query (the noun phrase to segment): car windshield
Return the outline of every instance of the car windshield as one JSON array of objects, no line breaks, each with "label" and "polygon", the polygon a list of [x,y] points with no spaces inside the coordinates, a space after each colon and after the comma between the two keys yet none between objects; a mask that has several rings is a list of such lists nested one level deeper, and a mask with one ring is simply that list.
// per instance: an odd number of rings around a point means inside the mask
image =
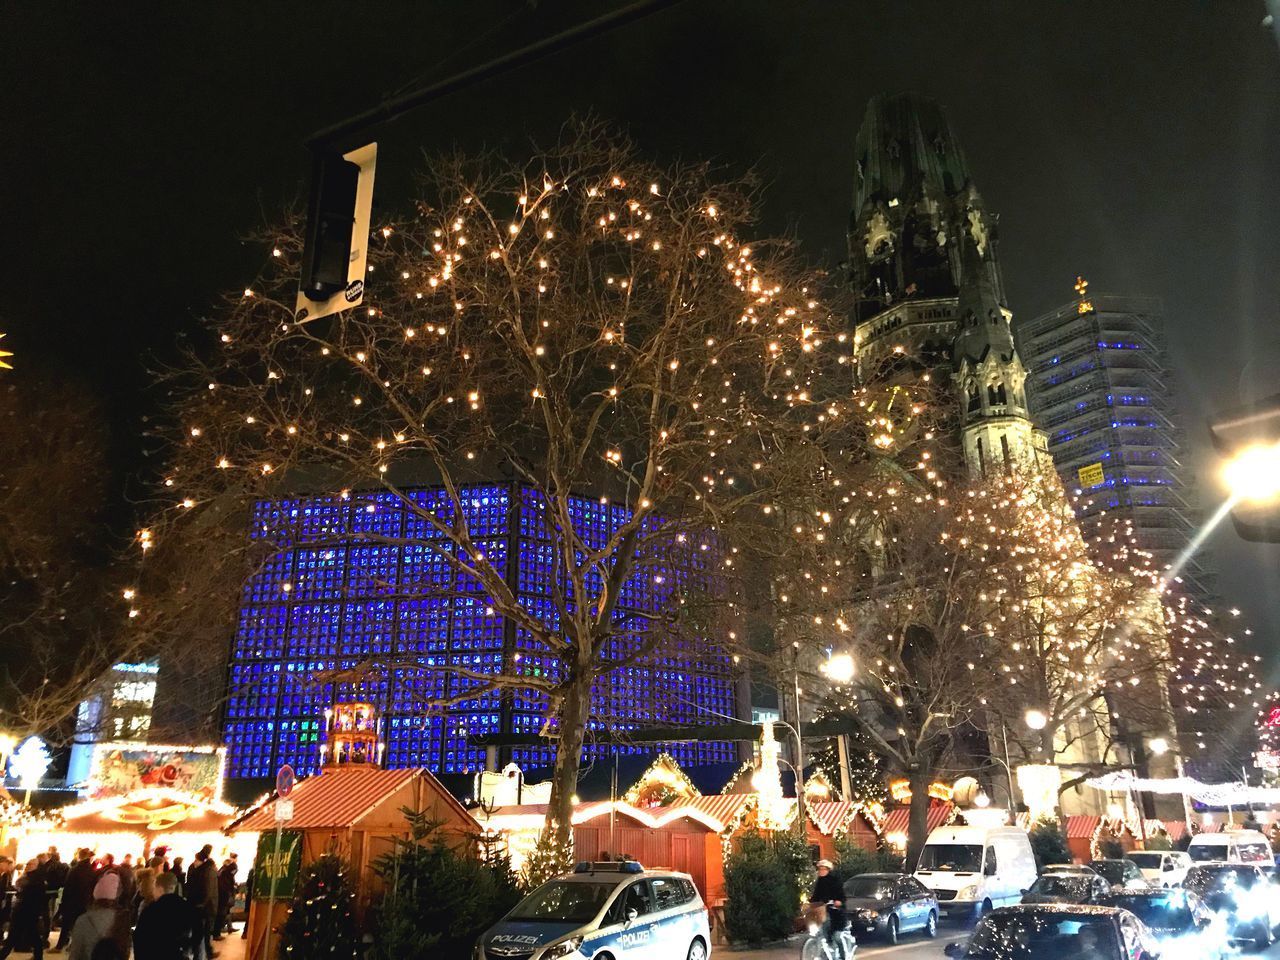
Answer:
[{"label": "car windshield", "polygon": [[933,870],[951,872],[977,872],[981,870],[983,849],[980,845],[958,844],[927,844],[922,852],[919,869],[929,871]]},{"label": "car windshield", "polygon": [[1028,891],[1032,894],[1080,898],[1087,896],[1089,889],[1089,881],[1085,878],[1078,875],[1047,875],[1039,877]]},{"label": "car windshield", "polygon": [[1133,852],[1126,855],[1126,858],[1137,865],[1140,869],[1150,869],[1157,870],[1161,868],[1163,858],[1163,854],[1156,852]]},{"label": "car windshield", "polygon": [[1125,879],[1125,861],[1094,861],[1090,865],[1095,871],[1103,876],[1110,884],[1122,884]]},{"label": "car windshield", "polygon": [[1157,929],[1183,931],[1191,928],[1194,923],[1194,916],[1185,894],[1180,891],[1157,895],[1115,894],[1102,899],[1103,904],[1128,910],[1136,915],[1149,926]]},{"label": "car windshield", "polygon": [[844,891],[847,898],[863,898],[879,900],[887,900],[892,898],[893,894],[894,881],[888,878],[869,876],[855,876],[844,883]]},{"label": "car windshield", "polygon": [[1065,915],[1051,911],[1028,911],[1015,913],[989,916],[980,921],[967,947],[965,956],[985,960],[1056,960],[1069,957],[1089,958],[1120,957],[1122,953],[1115,928],[1110,917]]},{"label": "car windshield", "polygon": [[1227,855],[1227,846],[1223,844],[1192,844],[1187,850],[1192,860],[1201,862],[1225,860]]},{"label": "car windshield", "polygon": [[1184,884],[1187,889],[1199,894],[1223,892],[1238,889],[1250,889],[1254,886],[1256,879],[1254,868],[1224,866],[1209,868],[1201,867],[1193,868],[1189,873]]},{"label": "car windshield", "polygon": [[582,924],[594,919],[617,884],[577,881],[551,881],[538,888],[515,907],[509,915],[510,919],[525,921],[568,923]]}]

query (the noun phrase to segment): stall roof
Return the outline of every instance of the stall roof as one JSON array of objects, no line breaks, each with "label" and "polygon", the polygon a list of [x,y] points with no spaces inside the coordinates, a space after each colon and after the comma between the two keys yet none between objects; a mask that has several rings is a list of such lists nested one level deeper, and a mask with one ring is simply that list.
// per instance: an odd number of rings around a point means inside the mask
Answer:
[{"label": "stall roof", "polygon": [[[886,836],[893,833],[907,833],[909,826],[910,807],[900,806],[887,811],[883,823],[884,832]],[[927,831],[931,832],[949,821],[954,809],[950,803],[932,803],[928,809],[927,822]]]},{"label": "stall roof", "polygon": [[[294,808],[288,827],[295,830],[354,826],[365,816],[414,779],[428,777],[427,771],[417,769],[385,770],[371,767],[360,769],[327,770],[298,782],[291,796]],[[272,804],[265,803],[232,825],[231,829],[260,831],[276,827]],[[438,789],[436,794],[470,818],[470,814],[445,789]]]}]

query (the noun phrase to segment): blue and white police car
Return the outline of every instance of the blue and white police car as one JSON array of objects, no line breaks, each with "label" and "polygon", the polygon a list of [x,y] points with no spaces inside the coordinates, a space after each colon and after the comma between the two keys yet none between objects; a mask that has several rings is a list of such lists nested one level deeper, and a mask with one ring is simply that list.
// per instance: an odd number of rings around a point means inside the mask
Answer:
[{"label": "blue and white police car", "polygon": [[708,912],[689,875],[665,870],[647,870],[635,861],[579,863],[573,872],[548,881],[530,893],[498,923],[479,938],[474,960],[680,960],[708,960],[711,951]]}]

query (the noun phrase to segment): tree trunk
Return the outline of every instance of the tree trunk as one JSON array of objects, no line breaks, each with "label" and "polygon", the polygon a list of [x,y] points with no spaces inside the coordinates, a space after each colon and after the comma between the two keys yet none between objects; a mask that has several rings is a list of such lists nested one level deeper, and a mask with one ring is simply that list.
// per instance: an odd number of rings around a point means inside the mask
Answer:
[{"label": "tree trunk", "polygon": [[567,844],[571,840],[573,803],[581,761],[587,721],[590,713],[591,680],[576,676],[567,681],[559,713],[559,735],[552,778],[552,785],[544,828],[544,836],[553,836],[561,843]]},{"label": "tree trunk", "polygon": [[914,872],[927,838],[928,824],[930,770],[917,766],[908,771],[911,795],[908,824],[908,838],[904,871],[908,873]]}]

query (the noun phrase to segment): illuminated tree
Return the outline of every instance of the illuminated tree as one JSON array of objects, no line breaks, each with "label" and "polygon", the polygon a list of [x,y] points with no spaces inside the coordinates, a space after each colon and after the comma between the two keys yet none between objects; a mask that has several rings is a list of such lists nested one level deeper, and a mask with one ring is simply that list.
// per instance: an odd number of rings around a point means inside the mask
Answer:
[{"label": "illuminated tree", "polygon": [[[568,840],[570,807],[596,692],[613,672],[661,653],[693,659],[734,648],[736,575],[749,553],[778,548],[780,502],[820,483],[828,431],[868,428],[849,398],[844,337],[817,295],[821,277],[808,273],[788,242],[745,242],[753,207],[750,183],[716,181],[705,166],[656,166],[608,130],[586,123],[570,128],[562,142],[524,162],[450,156],[428,166],[412,216],[379,227],[371,240],[367,297],[361,308],[317,321],[294,322],[298,243],[295,223],[270,240],[267,269],[211,323],[216,357],[192,357],[172,388],[176,432],[162,511],[138,540],[149,552],[190,541],[202,515],[299,490],[405,516],[405,535],[391,538],[374,530],[333,531],[335,540],[430,550],[483,594],[488,612],[515,624],[521,649],[495,670],[381,658],[369,670],[446,670],[471,684],[447,706],[497,690],[522,690],[546,705],[543,732],[556,744],[548,829],[562,845]],[[465,519],[469,484],[506,477],[522,487],[549,547],[551,598],[545,608],[524,603]],[[571,504],[586,495],[626,508],[606,532],[578,529]],[[622,618],[619,595],[642,579],[666,599],[657,610]],[[288,549],[268,531],[256,531],[258,551]],[[222,566],[243,580],[245,554],[236,551]],[[433,502],[414,494],[422,486],[441,491]],[[429,583],[398,585],[430,594]],[[810,536],[812,517],[793,535]]]}]

